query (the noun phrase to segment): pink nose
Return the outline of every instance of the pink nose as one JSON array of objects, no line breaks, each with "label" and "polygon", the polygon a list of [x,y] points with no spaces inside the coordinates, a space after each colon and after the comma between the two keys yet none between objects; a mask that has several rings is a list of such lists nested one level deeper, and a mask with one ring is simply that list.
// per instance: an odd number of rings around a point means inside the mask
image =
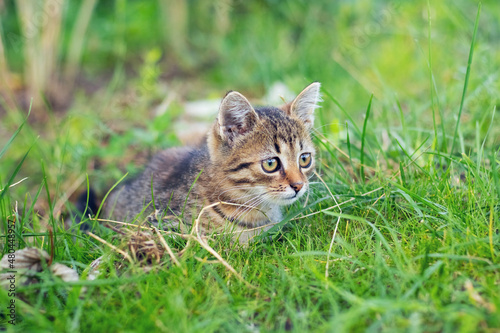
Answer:
[{"label": "pink nose", "polygon": [[295,182],[297,183],[290,184],[290,185],[295,192],[298,193],[302,188],[304,184],[303,182]]}]

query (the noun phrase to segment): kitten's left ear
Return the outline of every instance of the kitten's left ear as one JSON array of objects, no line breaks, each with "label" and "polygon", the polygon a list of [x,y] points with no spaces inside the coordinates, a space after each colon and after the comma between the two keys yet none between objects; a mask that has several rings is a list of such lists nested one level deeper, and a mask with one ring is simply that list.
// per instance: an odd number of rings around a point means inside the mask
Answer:
[{"label": "kitten's left ear", "polygon": [[314,82],[305,88],[294,100],[291,104],[289,110],[289,114],[297,117],[302,120],[308,129],[310,129],[313,127],[314,119],[314,110],[319,107],[318,103],[321,102],[320,89],[321,84],[318,82]]}]

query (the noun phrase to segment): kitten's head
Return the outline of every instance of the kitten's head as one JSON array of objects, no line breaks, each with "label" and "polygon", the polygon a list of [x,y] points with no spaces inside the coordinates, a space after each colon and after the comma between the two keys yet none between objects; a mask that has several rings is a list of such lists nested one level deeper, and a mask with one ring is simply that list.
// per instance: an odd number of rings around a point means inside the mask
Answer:
[{"label": "kitten's head", "polygon": [[313,126],[314,112],[320,100],[320,83],[316,82],[306,87],[292,102],[280,107],[262,107],[254,109],[245,97],[237,92],[229,92],[222,101],[217,119],[208,135],[208,142],[212,164],[219,171],[220,200],[245,202],[249,205],[259,206],[263,204],[280,205],[290,205],[308,190],[308,178],[312,175],[315,162],[315,151],[310,135]]}]

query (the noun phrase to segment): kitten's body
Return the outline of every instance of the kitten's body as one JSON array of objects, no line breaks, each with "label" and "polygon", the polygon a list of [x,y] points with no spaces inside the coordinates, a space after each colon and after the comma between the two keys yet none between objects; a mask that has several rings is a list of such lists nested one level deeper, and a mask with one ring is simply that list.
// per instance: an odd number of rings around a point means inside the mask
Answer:
[{"label": "kitten's body", "polygon": [[[203,206],[223,202],[208,209],[201,220],[202,232],[231,231],[236,239],[243,243],[269,227],[269,223],[281,221],[281,206],[290,204],[307,191],[308,177],[312,172],[314,164],[314,149],[309,134],[313,119],[312,115],[319,99],[319,83],[314,83],[308,87],[291,103],[282,108],[266,107],[253,109],[243,96],[235,92],[228,93],[222,102],[218,118],[207,135],[207,140],[198,147],[190,147],[169,149],[157,154],[139,177],[114,192],[106,204],[105,214],[119,220],[131,220],[143,211],[143,216],[156,212],[164,227],[176,227],[186,231]],[[307,153],[310,164],[305,167]],[[270,172],[270,166],[275,168]]]}]

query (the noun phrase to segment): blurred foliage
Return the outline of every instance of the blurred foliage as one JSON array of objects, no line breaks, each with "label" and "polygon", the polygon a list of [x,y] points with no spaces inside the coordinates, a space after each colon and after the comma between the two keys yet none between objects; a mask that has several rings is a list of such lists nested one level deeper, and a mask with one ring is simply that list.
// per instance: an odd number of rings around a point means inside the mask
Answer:
[{"label": "blurred foliage", "polygon": [[[142,55],[157,49],[163,54],[158,67],[162,75],[193,76],[217,89],[231,88],[249,91],[257,95],[276,81],[284,81],[296,89],[302,88],[305,82],[317,79],[343,100],[362,108],[373,91],[379,99],[396,90],[401,97],[415,96],[428,97],[428,73],[422,70],[428,59],[427,20],[427,3],[422,1],[362,1],[350,2],[314,1],[254,1],[224,0],[211,3],[204,1],[146,1],[118,0],[114,1],[100,1],[96,4],[86,35],[86,46],[83,51],[81,69],[93,76],[108,73],[118,66],[126,65],[134,74],[138,72],[143,61]],[[455,80],[462,81],[477,5],[476,1],[434,1],[431,5],[433,47],[432,53],[437,85],[442,87]],[[491,48],[500,40],[500,5],[497,0],[483,1],[480,35],[475,65],[492,69],[500,62],[500,55]],[[3,32],[9,63],[15,71],[23,71],[23,58],[15,48],[9,47],[9,33],[21,34],[13,0],[5,2],[2,16]],[[68,52],[73,24],[81,12],[79,2],[65,2],[62,43],[59,48],[59,60],[63,61]],[[185,93],[199,99],[199,91],[190,91]]]},{"label": "blurred foliage", "polygon": [[[418,147],[433,131],[433,108],[438,126],[443,123],[444,135],[452,135],[462,91],[478,1],[433,1],[429,7],[425,1],[255,1],[225,0],[210,2],[193,0],[165,1],[142,1],[134,0],[94,1],[39,0],[30,2],[3,0],[0,15],[1,34],[11,80],[7,94],[17,101],[16,106],[3,105],[0,139],[7,138],[26,113],[31,99],[35,105],[31,123],[10,153],[13,160],[20,157],[39,135],[38,144],[31,154],[25,173],[40,176],[39,160],[50,160],[48,172],[64,178],[87,171],[95,158],[106,168],[101,179],[119,178],[119,172],[136,170],[154,150],[179,143],[172,131],[172,123],[182,112],[182,102],[221,95],[229,89],[238,90],[257,102],[274,82],[283,82],[293,91],[299,91],[311,81],[322,81],[325,95],[317,126],[323,128],[333,142],[345,141],[348,120],[352,143],[359,142],[361,126],[370,94],[374,94],[373,108],[367,132],[380,136],[388,132],[410,147]],[[461,124],[461,133],[466,150],[475,148],[477,132],[483,138],[491,124],[491,114],[498,103],[500,56],[498,49],[500,38],[500,1],[488,0],[483,2],[471,76]],[[51,1],[63,6],[60,38],[50,40],[50,48],[56,50],[54,72],[46,74],[44,89],[37,94],[30,89],[31,77],[27,72],[25,47],[35,44],[37,37],[26,38],[19,10],[20,3],[31,4],[31,11],[41,11]],[[30,22],[40,31],[39,39],[52,23],[50,16],[46,19],[34,16]],[[489,134],[495,144],[500,142],[500,129],[494,126]],[[76,28],[86,15],[90,15],[88,24],[80,33]],[[82,42],[81,54],[72,54],[76,39]],[[66,89],[58,108],[53,96]],[[388,157],[399,153],[399,147],[393,142]],[[47,57],[42,48],[35,57]],[[431,85],[429,63],[432,69],[433,81]]]}]

